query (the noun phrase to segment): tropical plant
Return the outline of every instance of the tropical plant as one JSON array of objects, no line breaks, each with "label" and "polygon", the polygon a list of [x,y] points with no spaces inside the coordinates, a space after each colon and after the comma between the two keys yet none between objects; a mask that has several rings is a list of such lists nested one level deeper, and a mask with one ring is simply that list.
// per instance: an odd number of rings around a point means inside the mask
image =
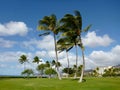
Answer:
[{"label": "tropical plant", "polygon": [[[39,20],[39,24],[38,29],[39,30],[47,31],[45,33],[40,35],[40,36],[43,35],[47,35],[51,33],[49,32],[52,32],[54,37],[55,53],[56,57],[56,62],[58,62],[58,57],[57,50],[56,37],[57,33],[58,34],[57,30],[58,26],[58,24],[56,16],[53,14],[50,16],[43,16],[45,17],[41,20]],[[58,75],[58,77],[61,81],[61,78],[59,70],[58,63],[57,65],[56,69],[57,67],[56,71]]]},{"label": "tropical plant", "polygon": [[24,64],[24,72],[26,68],[25,66],[25,63],[28,62],[27,56],[25,55],[21,55],[19,59],[19,63]]},{"label": "tropical plant", "polygon": [[99,76],[99,67],[98,67],[94,70],[93,71],[93,75],[97,77]]},{"label": "tropical plant", "polygon": [[45,67],[50,68],[50,63],[51,62],[47,61],[46,60]]},{"label": "tropical plant", "polygon": [[40,64],[38,63],[41,62],[38,56],[35,56],[33,62],[34,63]]},{"label": "tropical plant", "polygon": [[52,62],[52,66],[55,66],[55,69],[58,65],[59,68],[61,65],[61,63],[60,62],[56,62],[54,59]]},{"label": "tropical plant", "polygon": [[34,74],[33,70],[31,69],[26,69],[20,74],[25,75],[29,78],[29,76]]},{"label": "tropical plant", "polygon": [[40,72],[41,76],[41,78],[44,72],[45,66],[45,64],[41,64],[37,66],[37,71]]},{"label": "tropical plant", "polygon": [[[70,74],[70,75],[74,73],[76,71],[74,69],[70,68],[64,68],[63,68],[62,72]],[[68,70],[68,69],[69,69],[69,73]]]},{"label": "tropical plant", "polygon": [[69,41],[71,40],[67,38],[60,38],[57,42],[57,46],[59,53],[63,52],[64,50],[66,53],[67,60],[68,66],[67,65],[68,70],[67,72],[69,75],[69,63],[70,63],[68,55],[68,51],[71,50],[72,46],[73,48],[73,44]]},{"label": "tropical plant", "polygon": [[56,74],[56,71],[55,70],[51,68],[47,68],[45,71],[45,74],[49,75],[49,78],[51,78],[51,74],[52,75]]},{"label": "tropical plant", "polygon": [[81,72],[81,76],[79,82],[82,82],[82,80],[84,72],[85,67],[84,52],[84,48],[81,37],[81,33],[84,32],[88,31],[88,29],[92,26],[90,25],[83,30],[82,29],[82,19],[81,15],[79,11],[75,11],[75,16],[70,14],[66,14],[60,21],[62,24],[61,28],[60,26],[60,31],[63,32],[62,36],[66,37],[72,40],[71,41],[73,44],[74,42],[74,44],[76,48],[76,71],[75,76],[77,72],[78,60],[77,46],[79,46],[80,47],[82,51],[83,65]]}]

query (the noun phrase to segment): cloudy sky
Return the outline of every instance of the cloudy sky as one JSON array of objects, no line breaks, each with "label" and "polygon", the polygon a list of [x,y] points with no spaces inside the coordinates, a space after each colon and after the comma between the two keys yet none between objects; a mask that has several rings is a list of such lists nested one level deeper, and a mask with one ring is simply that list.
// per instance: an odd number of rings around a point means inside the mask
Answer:
[{"label": "cloudy sky", "polygon": [[[73,14],[74,9],[75,10],[79,10],[81,13],[83,20],[83,27],[81,28],[85,28],[87,25],[92,24],[92,26],[89,31],[90,32],[84,33],[83,32],[82,37],[85,48],[85,53],[86,69],[89,69],[94,68],[98,66],[102,66],[115,65],[120,64],[120,27],[120,0],[80,0],[74,1],[76,0],[71,1],[63,0],[0,0],[0,75],[20,75],[20,74],[23,69],[23,65],[19,64],[18,60],[20,56],[20,55],[24,54],[27,55],[30,63],[36,55],[40,57],[44,63],[46,60],[51,61],[55,58],[54,51],[54,46],[53,37],[54,36],[50,35],[44,37],[40,37],[38,36],[41,32],[37,30],[38,20],[42,19],[44,16],[53,14],[53,13],[57,16],[58,20],[68,13]],[[63,52],[59,54],[59,61],[62,63],[62,67],[65,67],[67,64],[66,58],[66,54],[67,53]],[[69,52],[70,64],[71,66],[75,64],[75,52],[74,48]],[[35,69],[35,64],[28,63],[26,67]],[[79,65],[82,64],[81,53],[80,48],[79,51]]]}]

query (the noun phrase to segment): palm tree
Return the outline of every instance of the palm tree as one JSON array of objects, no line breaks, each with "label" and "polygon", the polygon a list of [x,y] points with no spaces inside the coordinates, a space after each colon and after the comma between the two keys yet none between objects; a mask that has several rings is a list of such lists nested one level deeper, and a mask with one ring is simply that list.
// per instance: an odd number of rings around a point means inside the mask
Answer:
[{"label": "palm tree", "polygon": [[84,73],[85,66],[84,53],[84,48],[81,37],[81,33],[84,32],[88,31],[88,29],[92,26],[90,25],[83,30],[82,29],[82,19],[81,15],[79,11],[75,11],[75,16],[70,14],[66,14],[61,20],[62,25],[61,28],[60,28],[63,33],[62,35],[65,37],[66,36],[72,39],[70,40],[75,43],[74,44],[76,48],[76,74],[77,72],[77,67],[78,59],[77,46],[79,46],[80,47],[82,51],[83,65],[81,72],[81,76],[79,82],[82,82],[82,80]]},{"label": "palm tree", "polygon": [[[39,30],[48,31],[46,33],[42,34],[42,35],[46,35],[50,34],[50,30],[53,34],[54,38],[55,52],[56,58],[56,62],[58,62],[58,57],[57,50],[56,37],[57,33],[58,35],[57,29],[58,25],[56,16],[53,14],[50,16],[46,16],[41,20],[39,20],[39,24],[38,28]],[[58,77],[61,81],[61,78],[58,65],[57,66],[57,70],[56,71],[58,75]],[[40,35],[40,36],[41,36],[41,35]]]},{"label": "palm tree", "polygon": [[69,62],[68,51],[72,49],[73,45],[74,44],[71,44],[70,40],[67,38],[60,38],[57,42],[57,46],[59,53],[63,52],[65,49],[67,58],[68,65],[67,69],[68,69],[67,73],[69,74]]},{"label": "palm tree", "polygon": [[19,63],[24,64],[24,72],[25,70],[25,63],[29,61],[28,60],[26,56],[27,55],[21,55],[19,59]]},{"label": "palm tree", "polygon": [[38,56],[35,56],[33,62],[34,63],[40,64],[38,63],[42,61],[40,61]]},{"label": "palm tree", "polygon": [[49,61],[46,61],[45,66],[46,68],[50,68],[51,66]]},{"label": "palm tree", "polygon": [[52,66],[55,66],[55,69],[58,65],[59,68],[61,65],[61,63],[60,62],[56,62],[54,59],[52,62]]}]

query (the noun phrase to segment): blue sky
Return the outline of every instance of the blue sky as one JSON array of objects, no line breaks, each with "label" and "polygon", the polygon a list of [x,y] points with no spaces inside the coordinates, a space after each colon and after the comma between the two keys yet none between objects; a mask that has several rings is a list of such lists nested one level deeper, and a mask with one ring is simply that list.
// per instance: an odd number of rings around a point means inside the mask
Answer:
[{"label": "blue sky", "polygon": [[[120,17],[119,19],[120,13],[120,1],[118,0],[79,0],[75,1],[59,0],[0,0],[0,75],[19,75],[23,69],[23,65],[19,64],[18,61],[19,56],[23,54],[26,54],[31,62],[33,58],[33,57],[37,55],[43,59],[43,62],[47,60],[51,60],[54,59],[54,50],[53,39],[52,35],[49,35],[45,37],[38,37],[39,31],[37,30],[38,20],[42,19],[43,17],[47,15],[48,16],[54,13],[57,16],[58,20],[68,13],[73,14],[74,9],[75,10],[79,10],[81,13],[83,21],[83,27],[84,29],[87,25],[92,24],[92,26],[89,31],[88,33],[84,33],[82,34],[83,42],[85,46],[86,65],[86,69],[89,69],[94,68],[97,66],[102,66],[115,65],[120,64],[120,38],[119,40],[120,32]],[[59,55],[59,61],[63,64],[62,68],[66,66],[66,59],[65,52],[64,52]],[[69,56],[71,61],[71,66],[76,63],[75,62],[75,56],[74,49],[73,49],[69,52]],[[80,49],[79,51],[79,66],[82,62]],[[33,65],[29,64],[26,66],[29,68],[33,68],[35,69],[36,64]]]}]

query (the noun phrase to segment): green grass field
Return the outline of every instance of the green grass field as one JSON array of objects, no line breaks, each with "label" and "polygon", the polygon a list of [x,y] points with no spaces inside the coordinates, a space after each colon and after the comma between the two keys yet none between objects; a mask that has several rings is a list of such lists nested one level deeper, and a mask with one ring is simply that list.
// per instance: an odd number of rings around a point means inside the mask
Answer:
[{"label": "green grass field", "polygon": [[78,80],[68,79],[64,79],[60,81],[61,80],[56,79],[38,78],[23,79],[21,78],[6,78],[2,79],[1,77],[0,82],[0,90],[120,90],[120,78],[86,78],[87,81],[82,83],[78,83]]}]

